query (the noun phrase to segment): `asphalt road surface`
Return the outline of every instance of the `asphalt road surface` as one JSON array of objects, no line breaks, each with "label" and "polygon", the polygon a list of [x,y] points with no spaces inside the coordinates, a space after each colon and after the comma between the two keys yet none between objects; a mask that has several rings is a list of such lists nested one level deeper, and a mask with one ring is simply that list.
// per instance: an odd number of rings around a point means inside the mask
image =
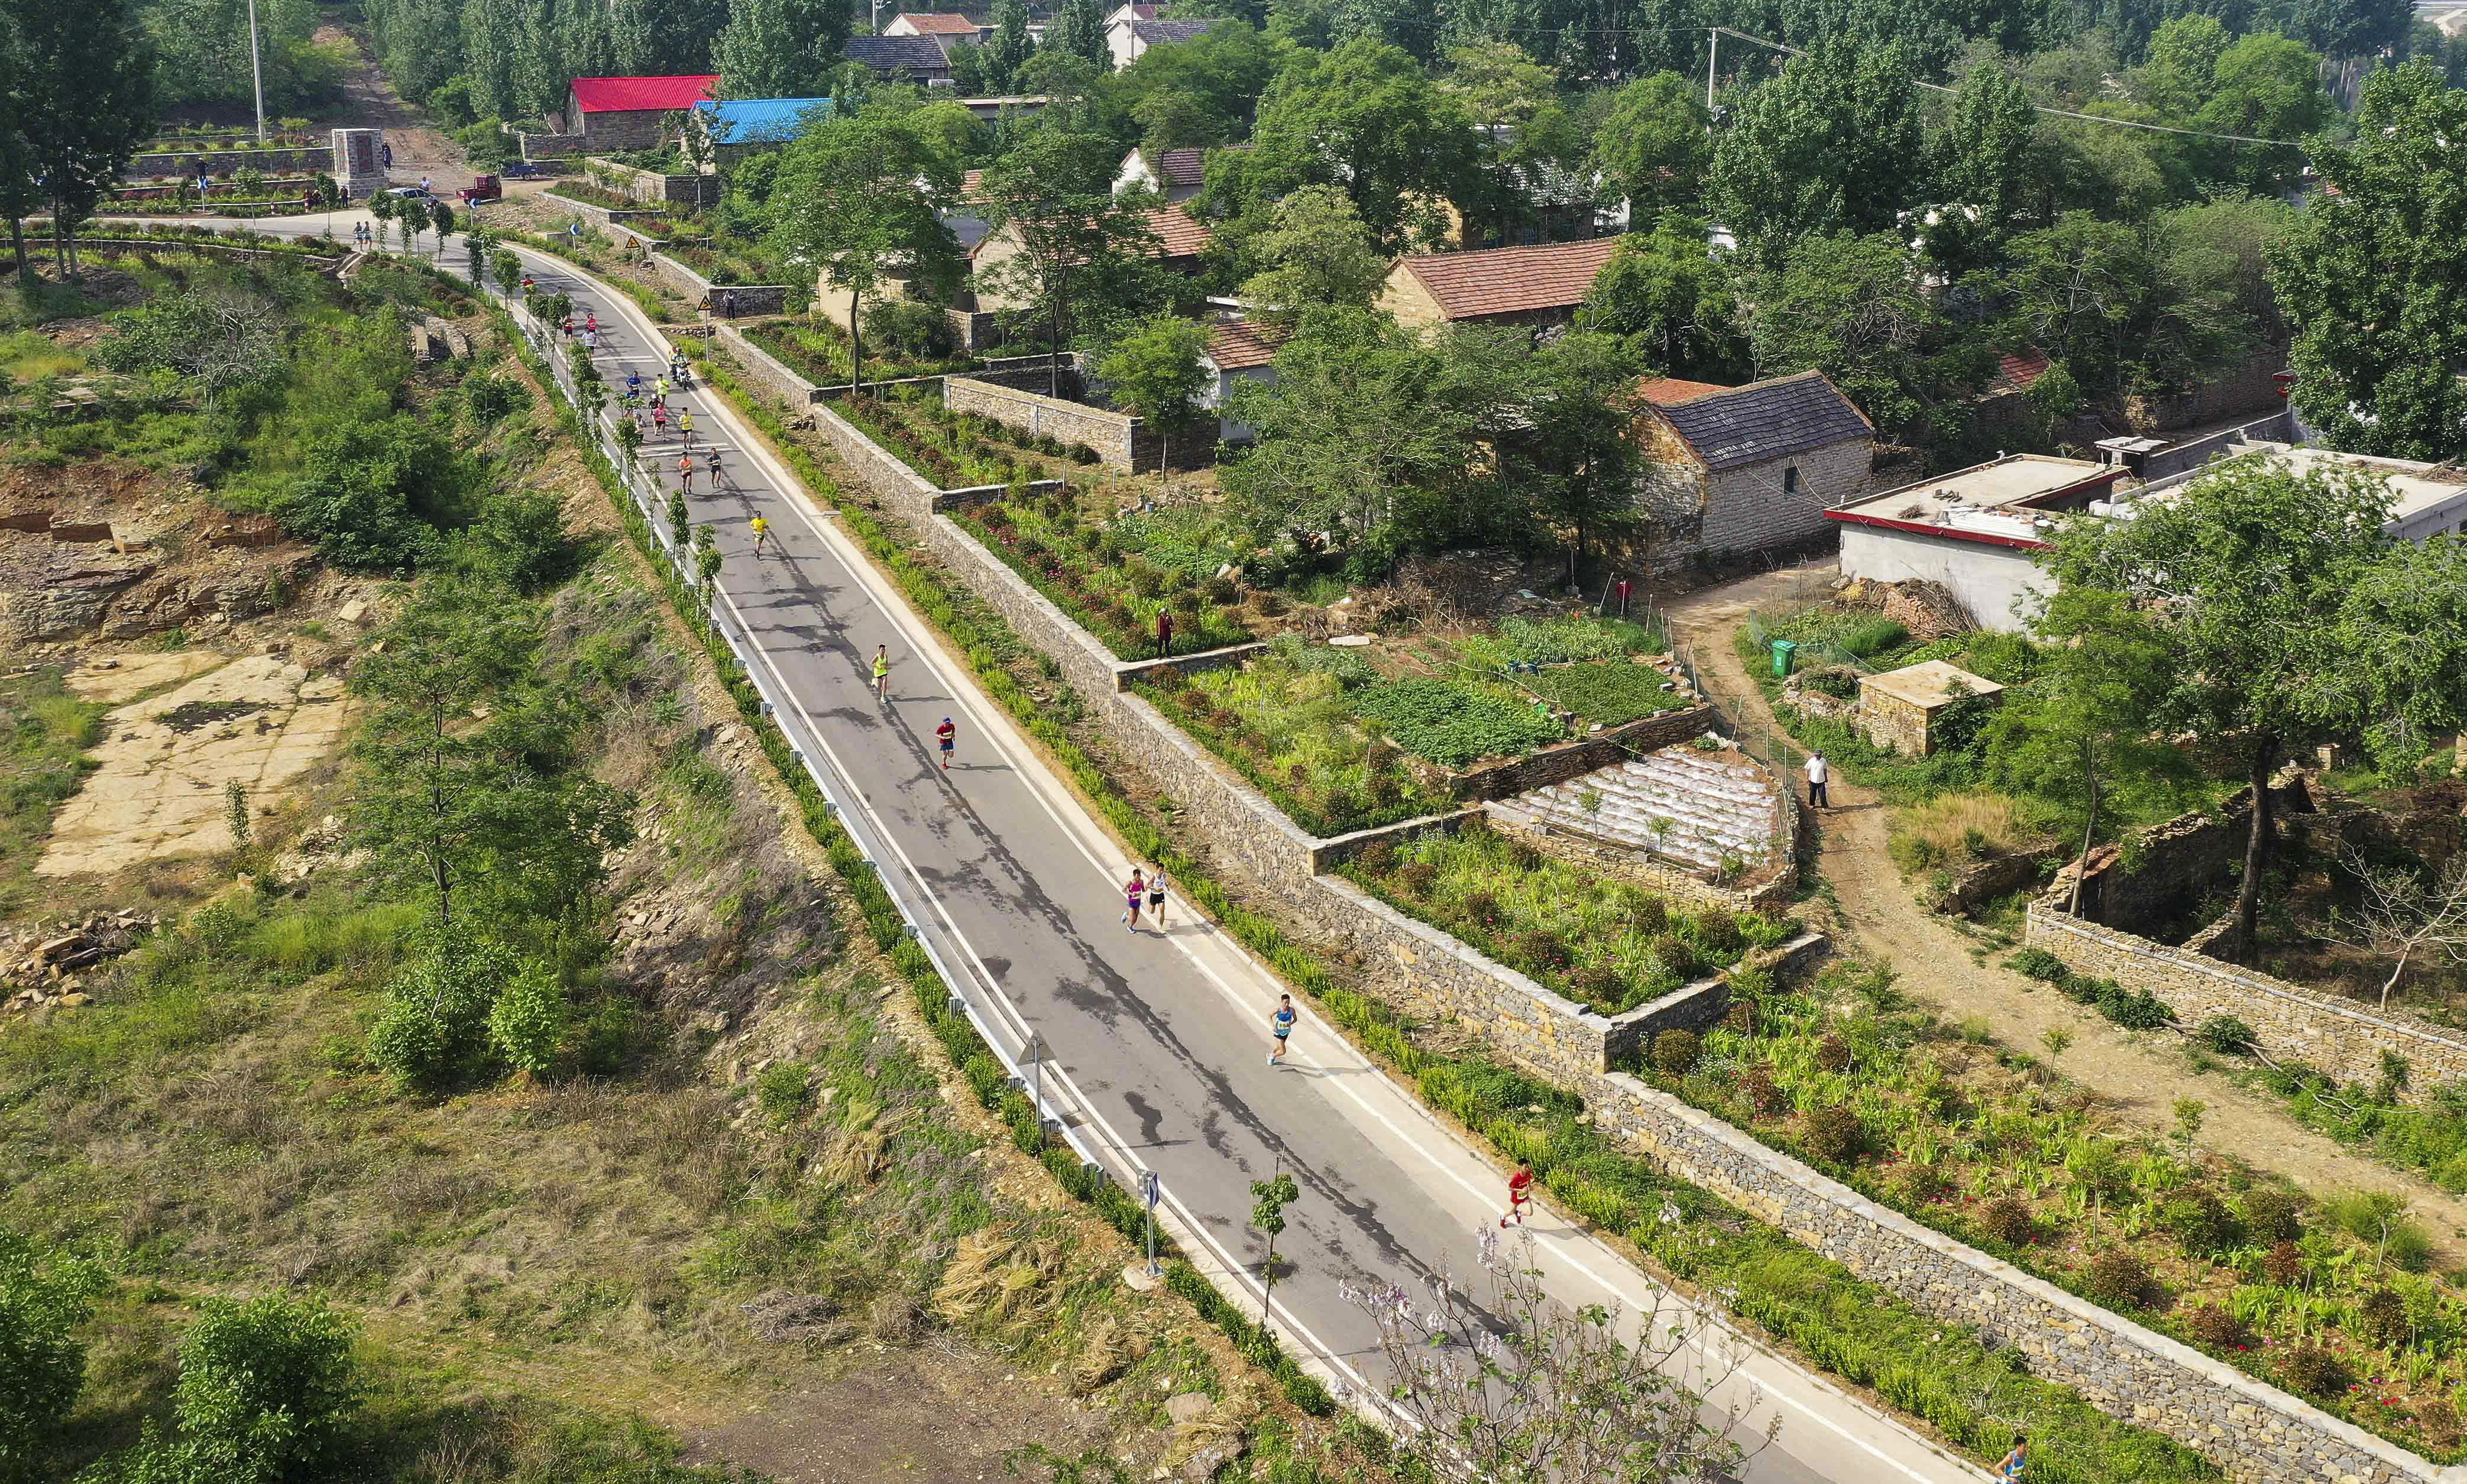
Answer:
[{"label": "asphalt road surface", "polygon": [[[866,827],[889,843],[911,897],[941,935],[1051,1047],[1057,1104],[1129,1189],[1143,1166],[1162,1178],[1167,1225],[1211,1274],[1256,1298],[1261,1239],[1250,1226],[1250,1183],[1281,1169],[1301,1187],[1278,1244],[1277,1329],[1287,1343],[1363,1393],[1376,1391],[1382,1371],[1372,1321],[1338,1293],[1347,1282],[1392,1282],[1418,1295],[1433,1272],[1475,1273],[1478,1232],[1493,1229],[1504,1200],[1503,1176],[1304,1006],[1286,1067],[1266,1065],[1278,982],[1227,937],[1173,902],[1167,931],[1131,931],[1120,921],[1128,862],[859,551],[781,463],[757,447],[719,398],[697,389],[671,397],[696,418],[691,520],[714,528],[731,618],[750,641],[764,684],[793,708],[848,783]],[[1751,1445],[1775,1422],[1778,1439],[1755,1449],[1741,1476],[1773,1484],[1980,1480],[1985,1473],[1795,1364],[1752,1346],[1728,1365],[1717,1339],[1681,1362],[1719,1376],[1708,1411],[1747,1406]],[[1528,1219],[1534,1263],[1561,1301],[1649,1312],[1660,1291],[1641,1273],[1547,1206]],[[632,303],[556,259],[523,252],[528,271],[600,318],[600,372],[616,388],[632,370],[651,381],[668,349]],[[673,490],[679,439],[646,443],[645,462]],[[955,763],[939,767],[933,731],[947,715],[960,729]],[[867,668],[877,644],[891,651],[888,696],[876,702]],[[776,548],[758,558],[749,521],[766,516]],[[253,223],[261,230],[312,235],[321,221]],[[717,489],[701,468],[711,446],[723,456]]]}]

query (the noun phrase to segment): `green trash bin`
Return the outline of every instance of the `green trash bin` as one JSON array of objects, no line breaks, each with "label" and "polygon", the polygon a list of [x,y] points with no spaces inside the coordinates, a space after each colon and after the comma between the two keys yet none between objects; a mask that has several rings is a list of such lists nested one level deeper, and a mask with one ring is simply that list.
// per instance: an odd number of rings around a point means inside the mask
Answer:
[{"label": "green trash bin", "polygon": [[1772,642],[1772,655],[1773,672],[1776,678],[1787,678],[1792,672],[1798,643],[1788,640],[1777,640]]}]

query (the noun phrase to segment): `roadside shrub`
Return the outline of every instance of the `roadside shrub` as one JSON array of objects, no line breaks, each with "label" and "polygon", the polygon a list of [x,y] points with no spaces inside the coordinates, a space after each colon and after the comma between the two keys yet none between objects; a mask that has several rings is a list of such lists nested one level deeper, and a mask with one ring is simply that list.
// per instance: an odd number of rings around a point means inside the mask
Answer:
[{"label": "roadside shrub", "polygon": [[1978,1211],[1976,1219],[1982,1232],[2008,1247],[2027,1246],[2037,1234],[2037,1222],[2029,1206],[2018,1197],[2007,1195],[1988,1203]]},{"label": "roadside shrub", "polygon": [[2350,1381],[2346,1366],[2337,1354],[2319,1344],[2303,1343],[2287,1350],[2279,1358],[2279,1369],[2288,1385],[2300,1393],[2317,1397],[2329,1397],[2344,1391]]},{"label": "roadside shrub", "polygon": [[812,1098],[811,1065],[802,1061],[787,1061],[764,1069],[756,1079],[754,1092],[758,1108],[774,1126],[786,1126],[803,1113]]},{"label": "roadside shrub", "polygon": [[1845,1106],[1817,1109],[1802,1123],[1801,1140],[1808,1153],[1822,1164],[1843,1165],[1854,1164],[1865,1153],[1867,1143],[1867,1130],[1855,1113]]},{"label": "roadside shrub", "polygon": [[2092,1296],[2100,1302],[2120,1309],[2138,1309],[2152,1303],[2158,1290],[2145,1263],[2138,1255],[2120,1248],[2110,1248],[2095,1254],[2085,1271],[2084,1282]]},{"label": "roadside shrub", "polygon": [[2166,1202],[2160,1212],[2160,1223],[2188,1254],[2199,1256],[2213,1255],[2232,1244],[2235,1234],[2234,1221],[2221,1202],[2207,1190],[2193,1188],[2182,1192]]},{"label": "roadside shrub", "polygon": [[1666,903],[1661,897],[1648,894],[1639,894],[1631,904],[1631,910],[1638,931],[1649,935],[1664,933],[1669,930],[1670,916]]},{"label": "roadside shrub", "polygon": [[2250,1343],[2251,1336],[2246,1326],[2221,1304],[2204,1304],[2193,1309],[2185,1318],[2185,1329],[2199,1344],[2214,1350],[2240,1349]]},{"label": "roadside shrub", "polygon": [[2071,969],[2051,953],[2036,947],[2026,947],[2012,955],[2006,961],[2007,967],[2031,978],[2059,985],[2071,977]]},{"label": "roadside shrub", "polygon": [[1236,583],[1230,577],[1211,577],[1205,588],[1207,598],[1220,606],[1229,606],[1238,603],[1240,599],[1240,592]]},{"label": "roadside shrub", "polygon": [[1757,1113],[1770,1115],[1779,1109],[1783,1100],[1775,1073],[1769,1065],[1760,1064],[1750,1068],[1743,1081],[1743,1089]]},{"label": "roadside shrub", "polygon": [[2267,1244],[2294,1241],[2300,1233],[2300,1214],[2305,1203],[2296,1193],[2282,1186],[2258,1185],[2245,1193],[2240,1203],[2241,1218],[2252,1240]]},{"label": "roadside shrub", "polygon": [[1944,1199],[1948,1189],[1947,1181],[1937,1166],[1925,1164],[1911,1164],[1901,1170],[1894,1180],[1899,1201],[1913,1207],[1930,1204]]},{"label": "roadside shrub", "polygon": [[471,1073],[485,1051],[489,1014],[499,990],[516,970],[511,955],[493,942],[456,935],[435,944],[389,985],[387,1004],[369,1035],[370,1055],[406,1087],[434,1090]]},{"label": "roadside shrub", "polygon": [[1396,868],[1397,854],[1393,844],[1382,842],[1366,847],[1354,857],[1355,864],[1364,871],[1376,876],[1386,876]]},{"label": "roadside shrub", "polygon": [[1853,1059],[1853,1052],[1847,1041],[1838,1033],[1827,1033],[1818,1044],[1816,1055],[1820,1067],[1828,1071],[1839,1072],[1847,1070]]},{"label": "roadside shrub", "polygon": [[180,1346],[180,1376],[173,1392],[178,1439],[169,1442],[150,1427],[130,1474],[141,1481],[231,1481],[248,1484],[306,1474],[328,1461],[343,1442],[347,1419],[364,1391],[350,1356],[355,1328],[348,1318],[318,1302],[295,1303],[270,1295],[243,1302],[210,1296]]},{"label": "roadside shrub", "polygon": [[1550,974],[1564,973],[1573,959],[1566,944],[1557,934],[1542,929],[1530,929],[1516,933],[1507,944],[1508,956],[1530,970]]},{"label": "roadside shrub", "polygon": [[1684,1077],[1696,1065],[1701,1053],[1701,1042],[1696,1035],[1684,1029],[1672,1029],[1662,1032],[1655,1040],[1652,1050],[1652,1061],[1657,1071],[1674,1081]]},{"label": "roadside shrub", "polygon": [[103,1286],[102,1272],[92,1265],[40,1250],[30,1240],[0,1228],[0,1472],[34,1455],[36,1447],[75,1404],[85,1378],[86,1348],[75,1334],[91,1317],[94,1298]]},{"label": "roadside shrub", "polygon": [[1725,1028],[1741,1035],[1753,1035],[1756,1023],[1755,1006],[1752,1001],[1742,999],[1735,999],[1725,1012],[1723,1023]]},{"label": "roadside shrub", "polygon": [[2456,1405],[2446,1398],[2436,1397],[2416,1404],[2415,1417],[2419,1432],[2436,1449],[2445,1450],[2456,1448],[2461,1439],[2461,1421]]},{"label": "roadside shrub", "polygon": [[1651,939],[1649,949],[1656,961],[1684,981],[1692,977],[1698,967],[1696,952],[1686,940],[1673,933],[1664,933]]},{"label": "roadside shrub", "polygon": [[2101,981],[2101,990],[2096,1003],[2100,1011],[2116,1023],[2129,1029],[2160,1029],[2174,1023],[2175,1014],[2165,1003],[2147,992],[2128,992],[2113,981]]},{"label": "roadside shrub", "polygon": [[1572,985],[1586,1001],[1596,1005],[1619,1005],[1626,987],[1615,966],[1604,962],[1594,962],[1579,968],[1571,978]]},{"label": "roadside shrub", "polygon": [[1460,909],[1466,917],[1484,927],[1495,925],[1501,918],[1500,905],[1492,893],[1477,889],[1466,894],[1460,903]]},{"label": "roadside shrub", "polygon": [[1694,937],[1699,944],[1715,956],[1728,957],[1742,952],[1745,946],[1744,936],[1734,915],[1721,908],[1709,908],[1698,914],[1694,923]]},{"label": "roadside shrub", "polygon": [[1543,859],[1540,851],[1530,843],[1523,841],[1517,841],[1508,844],[1507,853],[1508,864],[1519,872],[1529,872],[1540,868]]},{"label": "roadside shrub", "polygon": [[2248,1055],[2253,1046],[2254,1033],[2247,1023],[2232,1016],[2219,1015],[2205,1019],[2192,1034],[2194,1039],[2207,1049],[2221,1054],[2233,1055]]}]

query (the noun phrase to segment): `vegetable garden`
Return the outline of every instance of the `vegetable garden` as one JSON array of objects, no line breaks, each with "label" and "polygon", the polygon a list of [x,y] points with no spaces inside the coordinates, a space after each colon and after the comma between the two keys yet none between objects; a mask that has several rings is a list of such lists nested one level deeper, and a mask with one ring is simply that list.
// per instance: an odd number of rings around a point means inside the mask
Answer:
[{"label": "vegetable garden", "polygon": [[[1028,469],[1003,463],[1012,487],[1009,499],[951,512],[957,521],[1122,659],[1155,657],[1158,615],[1171,613],[1177,653],[1251,641],[1255,635],[1243,612],[1244,591],[1234,579],[1217,574],[1235,553],[1182,512],[1119,514],[1110,520],[1082,520],[1079,500],[1068,488],[1030,499],[1025,493]],[[970,436],[962,425],[945,435],[957,438]],[[984,421],[961,416],[962,424]]]},{"label": "vegetable garden", "polygon": [[[855,372],[852,350],[845,331],[830,321],[820,319],[772,319],[748,323],[739,326],[748,339],[803,377],[821,386],[851,382]],[[869,383],[965,370],[974,362],[961,355],[939,360],[913,360],[885,350],[869,337],[865,373]]]},{"label": "vegetable garden", "polygon": [[1662,896],[1572,867],[1495,831],[1479,816],[1466,820],[1457,835],[1431,834],[1399,845],[1373,844],[1341,868],[1342,873],[1399,910],[1456,936],[1602,1015],[1618,1015],[1677,989],[1695,978],[1735,965],[1750,947],[1774,946],[1798,933],[1798,923],[1786,918],[1735,913],[1714,906],[1682,912]]},{"label": "vegetable garden", "polygon": [[2178,1137],[2161,1141],[2105,1130],[2093,1103],[2030,1058],[1997,1047],[1980,1026],[1956,1033],[1905,1005],[1887,972],[1838,963],[1799,993],[1775,993],[1761,976],[1736,975],[1730,1017],[1702,1038],[1666,1031],[1651,1048],[1652,1077],[1771,1146],[1791,1151],[1872,1197],[2438,1460],[2463,1456],[2454,1392],[2467,1378],[2467,1297],[2456,1274],[2429,1275],[2430,1242],[2393,1199],[2365,1192],[2319,1203],[2199,1148],[2200,1104],[2179,1103]]}]

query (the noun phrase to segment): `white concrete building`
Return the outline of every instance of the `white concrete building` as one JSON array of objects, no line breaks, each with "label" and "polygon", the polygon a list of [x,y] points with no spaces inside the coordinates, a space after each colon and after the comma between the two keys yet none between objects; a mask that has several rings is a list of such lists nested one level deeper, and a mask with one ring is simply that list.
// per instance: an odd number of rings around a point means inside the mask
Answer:
[{"label": "white concrete building", "polygon": [[1855,579],[1888,582],[1924,580],[1940,585],[1956,597],[1981,627],[2003,632],[2026,628],[2033,596],[2047,580],[2034,564],[2058,512],[2085,508],[2130,476],[2128,469],[2082,461],[2026,454],[2011,456],[1828,509],[1824,517],[1841,528],[1841,571]]}]

